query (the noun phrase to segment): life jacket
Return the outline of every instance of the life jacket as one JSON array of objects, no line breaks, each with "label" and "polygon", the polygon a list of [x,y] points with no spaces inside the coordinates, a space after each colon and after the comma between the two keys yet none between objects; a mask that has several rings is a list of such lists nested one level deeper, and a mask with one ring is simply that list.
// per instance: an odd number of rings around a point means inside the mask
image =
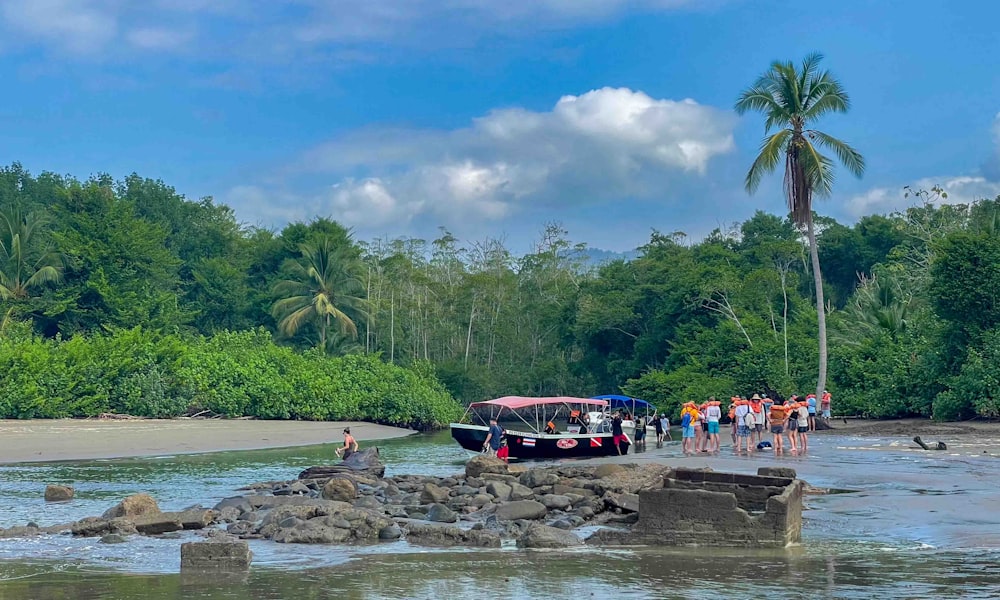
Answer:
[{"label": "life jacket", "polygon": [[783,406],[775,404],[770,408],[769,417],[772,423],[779,423],[783,421],[787,413],[786,408]]},{"label": "life jacket", "polygon": [[758,414],[762,412],[762,402],[759,401],[755,402],[751,401],[749,404],[751,411]]}]

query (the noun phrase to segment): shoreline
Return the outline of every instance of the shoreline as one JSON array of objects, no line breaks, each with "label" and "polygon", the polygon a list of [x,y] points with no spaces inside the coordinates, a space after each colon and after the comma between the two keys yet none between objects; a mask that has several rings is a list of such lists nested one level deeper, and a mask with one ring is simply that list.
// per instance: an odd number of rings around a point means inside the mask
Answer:
[{"label": "shoreline", "polygon": [[40,419],[36,420],[0,420],[0,465],[29,463],[150,457],[155,456],[283,448],[324,444],[340,445],[343,428],[349,427],[361,443],[403,437],[416,433],[412,430],[364,422],[267,421],[262,420],[182,419],[89,420],[85,419]]}]

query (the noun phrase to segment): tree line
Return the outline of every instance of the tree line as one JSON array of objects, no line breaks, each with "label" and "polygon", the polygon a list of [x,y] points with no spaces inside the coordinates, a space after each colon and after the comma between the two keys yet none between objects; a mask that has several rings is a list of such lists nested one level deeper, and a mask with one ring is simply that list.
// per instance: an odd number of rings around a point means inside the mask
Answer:
[{"label": "tree line", "polygon": [[[340,224],[320,218],[273,231],[241,224],[230,209],[207,199],[189,202],[166,184],[134,175],[117,182],[103,175],[82,181],[45,172],[35,177],[16,164],[0,170],[2,218],[0,269],[7,398],[25,397],[16,411],[7,400],[5,416],[84,414],[110,408],[174,415],[194,406],[232,415],[257,412],[276,418],[318,418],[359,412],[257,408],[266,396],[284,397],[292,392],[274,382],[293,379],[292,356],[312,356],[312,361],[337,361],[341,356],[366,355],[403,368],[392,379],[419,372],[407,385],[432,387],[413,391],[445,408],[448,394],[465,402],[505,395],[585,395],[622,391],[670,407],[687,400],[760,391],[783,397],[815,385],[817,354],[815,296],[807,236],[793,219],[763,213],[694,242],[681,233],[654,232],[635,258],[592,264],[584,244],[574,243],[557,223],[545,226],[530,252],[518,256],[499,238],[463,243],[445,229],[433,240],[405,238],[358,241]],[[865,216],[851,226],[813,215],[831,333],[830,383],[839,412],[884,417],[927,415],[948,419],[999,414],[1000,355],[1000,199],[965,205],[945,205],[942,190],[915,191],[919,205],[897,214]],[[100,348],[138,328],[147,344],[219,348],[211,362],[221,370],[201,380],[178,366],[179,356],[165,351],[157,360],[114,375],[73,367],[73,358],[31,361],[32,352],[85,339]],[[231,372],[253,372],[251,345],[273,357],[259,400],[227,403],[223,396],[246,397],[246,387]],[[93,407],[31,412],[22,408],[66,393],[94,400]],[[446,422],[456,409],[443,408],[433,417],[392,416],[393,422]],[[130,403],[108,399],[124,391],[97,382],[110,377],[129,382]],[[55,371],[44,386],[11,373]],[[343,363],[331,362],[309,368],[344,370]],[[124,360],[122,352],[94,354]],[[166,412],[148,405],[163,402]]]}]

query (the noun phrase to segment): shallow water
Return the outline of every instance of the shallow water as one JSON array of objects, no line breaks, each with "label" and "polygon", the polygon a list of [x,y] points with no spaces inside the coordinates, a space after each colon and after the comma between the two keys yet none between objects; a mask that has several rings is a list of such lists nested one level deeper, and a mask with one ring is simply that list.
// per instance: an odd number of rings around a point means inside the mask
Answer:
[{"label": "shallow water", "polygon": [[[950,440],[947,452],[914,451],[902,440],[825,435],[812,437],[808,457],[736,457],[723,451],[719,456],[683,458],[676,443],[627,457],[623,461],[657,461],[746,472],[771,463],[792,466],[814,486],[853,489],[855,493],[807,496],[802,546],[779,551],[721,550],[707,548],[599,550],[542,553],[516,550],[426,549],[401,542],[352,548],[252,543],[255,556],[253,570],[245,579],[207,581],[178,576],[180,543],[198,537],[187,533],[174,538],[131,537],[126,544],[110,545],[64,536],[0,541],[0,598],[395,598],[470,597],[488,590],[492,597],[666,597],[743,596],[859,598],[882,597],[1000,597],[1000,513],[996,512],[999,442],[992,439]],[[35,521],[43,526],[101,513],[128,493],[149,492],[168,510],[199,503],[208,506],[250,482],[293,478],[305,466],[330,462],[333,446],[191,456],[0,467],[0,527]],[[411,473],[446,474],[458,471],[468,454],[452,443],[446,433],[378,442],[390,474]],[[72,503],[46,505],[41,498],[46,483],[73,483],[78,497]]]}]

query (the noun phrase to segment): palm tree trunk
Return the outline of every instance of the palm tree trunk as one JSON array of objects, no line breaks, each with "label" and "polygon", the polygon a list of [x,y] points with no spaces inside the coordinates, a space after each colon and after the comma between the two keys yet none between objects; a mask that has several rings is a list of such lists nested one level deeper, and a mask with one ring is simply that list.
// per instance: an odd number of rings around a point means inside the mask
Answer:
[{"label": "palm tree trunk", "polygon": [[827,369],[827,337],[825,315],[825,303],[822,278],[813,221],[811,214],[807,220],[807,232],[816,292],[818,327],[819,355],[819,369],[816,396],[821,397],[826,385]]}]

